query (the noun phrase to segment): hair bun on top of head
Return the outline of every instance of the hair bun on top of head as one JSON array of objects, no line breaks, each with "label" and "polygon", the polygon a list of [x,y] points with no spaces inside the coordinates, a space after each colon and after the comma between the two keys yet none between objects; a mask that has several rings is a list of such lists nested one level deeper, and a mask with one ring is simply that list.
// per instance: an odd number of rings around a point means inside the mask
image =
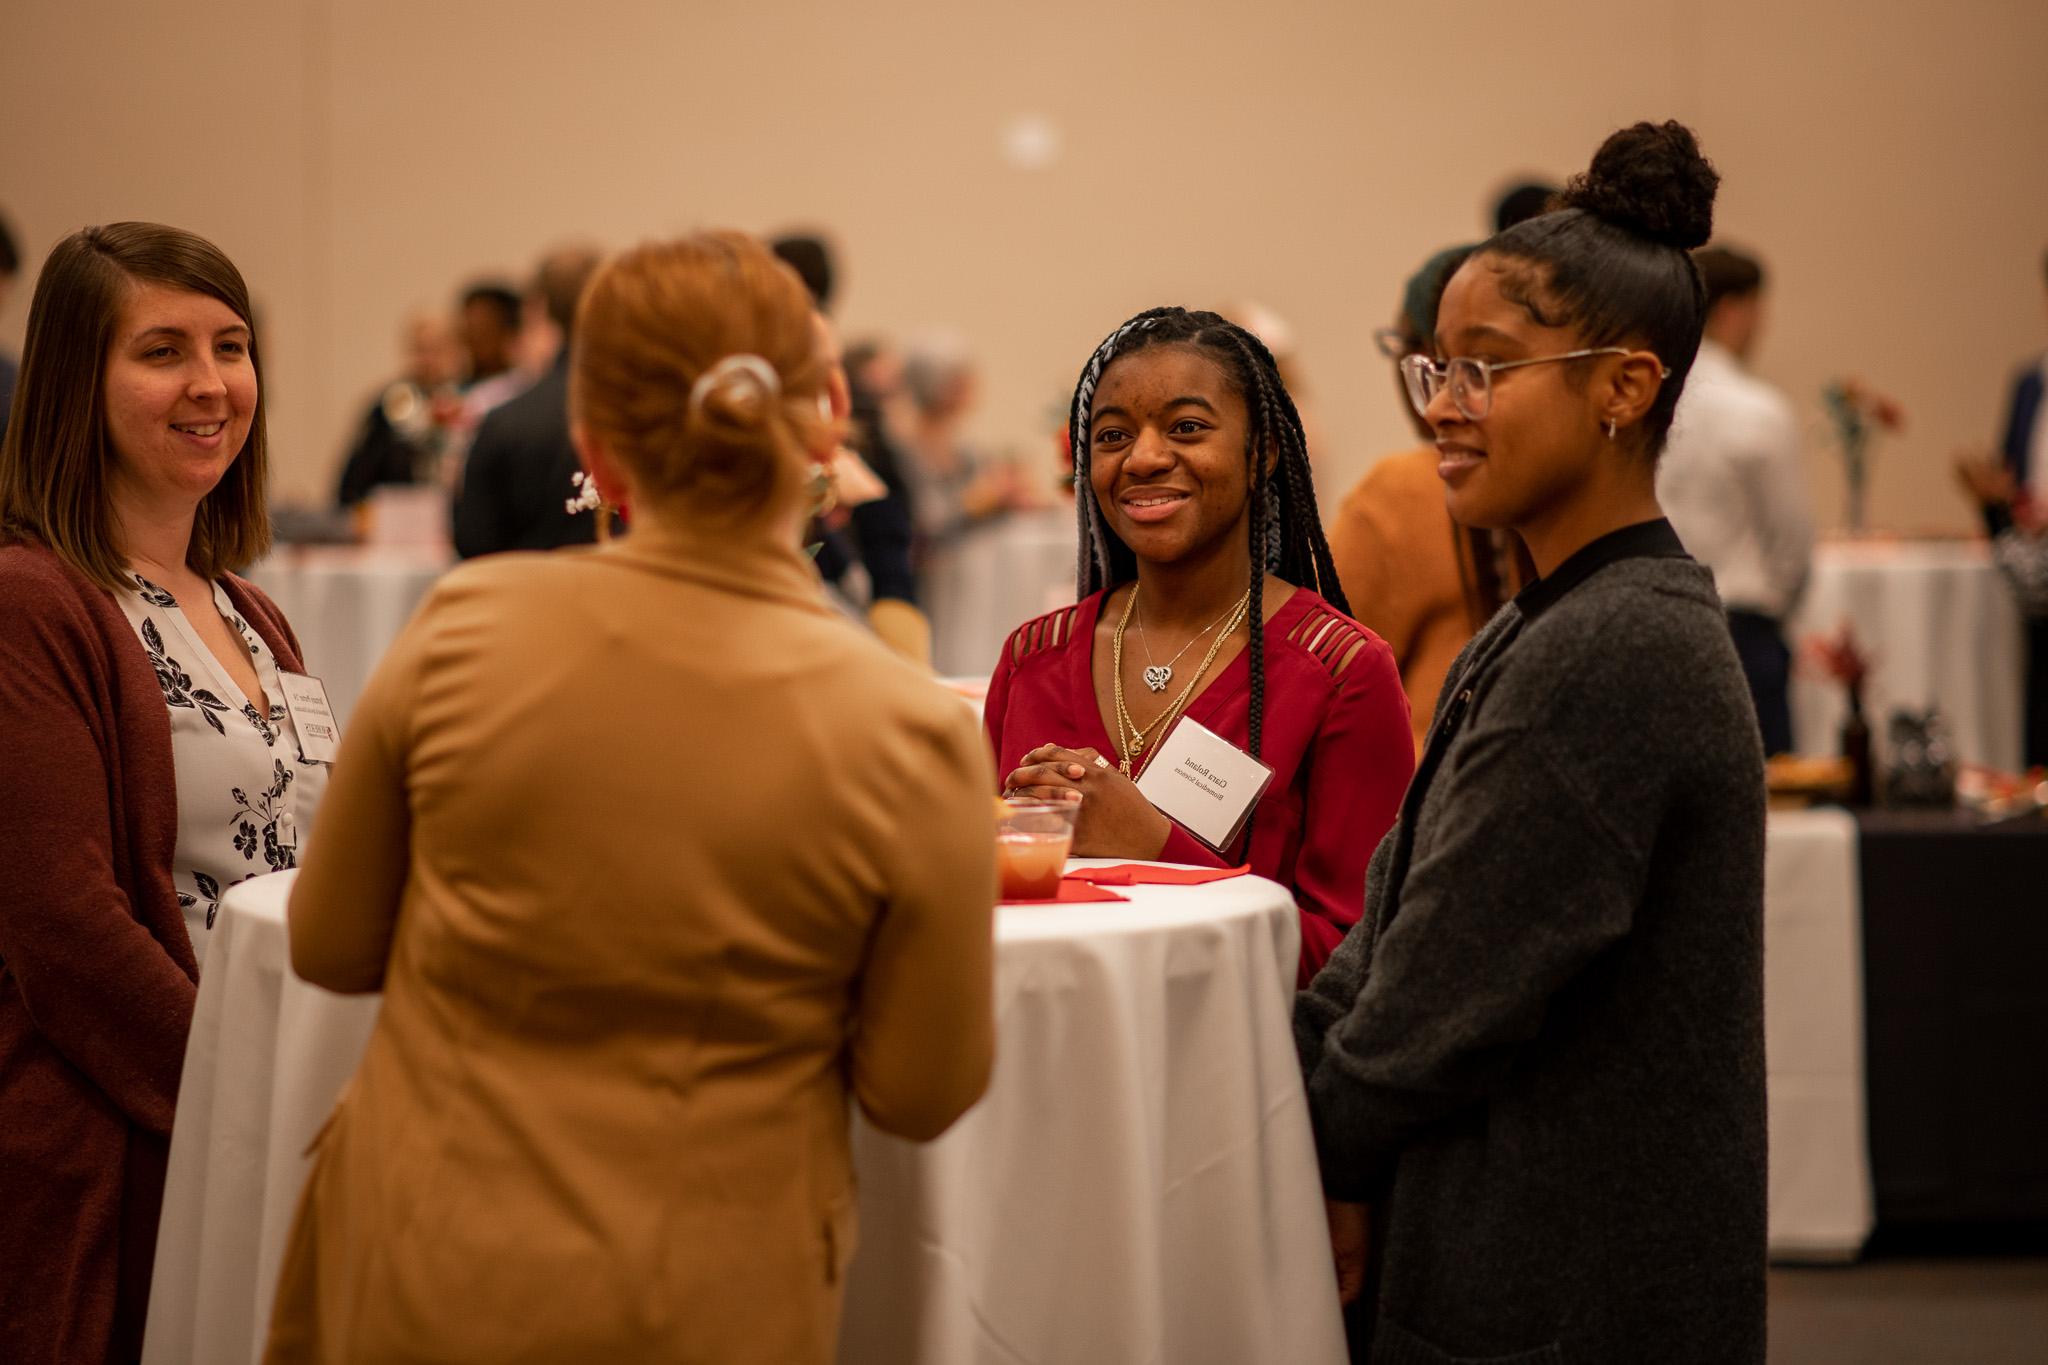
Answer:
[{"label": "hair bun on top of head", "polygon": [[1704,245],[1711,235],[1713,206],[1720,176],[1701,152],[1692,131],[1674,120],[1659,124],[1640,122],[1612,133],[1600,147],[1586,172],[1571,179],[1559,199],[1562,207],[1580,209],[1630,233],[1685,252]]}]

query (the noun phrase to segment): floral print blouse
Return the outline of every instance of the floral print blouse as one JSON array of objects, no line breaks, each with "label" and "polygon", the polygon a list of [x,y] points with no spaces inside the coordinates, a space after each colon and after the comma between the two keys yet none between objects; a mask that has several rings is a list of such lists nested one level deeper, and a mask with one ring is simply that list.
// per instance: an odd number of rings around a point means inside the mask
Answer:
[{"label": "floral print blouse", "polygon": [[243,693],[193,629],[171,593],[137,574],[131,591],[115,594],[151,660],[169,712],[178,808],[178,829],[172,879],[201,966],[225,889],[251,877],[296,866],[301,841],[326,784],[327,765],[304,760],[283,697],[276,660],[260,635],[241,618],[218,582],[213,585],[214,605],[249,650],[268,704],[263,712]]}]

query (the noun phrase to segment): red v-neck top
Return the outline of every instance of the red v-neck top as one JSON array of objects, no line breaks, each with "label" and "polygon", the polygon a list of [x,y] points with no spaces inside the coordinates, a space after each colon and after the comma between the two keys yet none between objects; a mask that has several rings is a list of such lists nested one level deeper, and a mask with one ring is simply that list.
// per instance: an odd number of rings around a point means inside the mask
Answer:
[{"label": "red v-neck top", "polygon": [[[1415,762],[1408,707],[1392,652],[1379,638],[1307,589],[1298,589],[1265,625],[1264,718],[1261,759],[1275,774],[1258,806],[1249,852],[1240,845],[1221,856],[1176,824],[1159,856],[1162,861],[1209,866],[1249,864],[1254,872],[1290,888],[1301,913],[1300,983],[1304,986],[1362,914],[1366,863],[1395,818]],[[1010,636],[990,683],[984,719],[999,775],[1016,770],[1024,754],[1048,742],[1117,756],[1092,687],[1092,649],[1103,597],[1101,593],[1025,624]],[[1250,657],[1242,651],[1192,702],[1185,715],[1243,749],[1249,745]]]}]

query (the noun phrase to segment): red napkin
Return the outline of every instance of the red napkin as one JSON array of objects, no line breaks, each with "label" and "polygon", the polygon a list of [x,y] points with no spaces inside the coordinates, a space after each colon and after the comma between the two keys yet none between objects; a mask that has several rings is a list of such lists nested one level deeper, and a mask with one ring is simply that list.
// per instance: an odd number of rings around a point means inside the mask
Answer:
[{"label": "red napkin", "polygon": [[1068,874],[1059,883],[1058,894],[1052,898],[1021,900],[1004,900],[1004,904],[1032,904],[1041,905],[1059,902],[1115,902],[1128,901],[1127,897],[1086,882],[1075,880],[1073,874]]},{"label": "red napkin", "polygon": [[1098,884],[1123,886],[1141,884],[1178,885],[1196,885],[1234,878],[1249,873],[1248,865],[1230,869],[1179,867],[1126,863],[1108,866],[1076,869],[1065,874],[1066,880],[1076,880]]}]

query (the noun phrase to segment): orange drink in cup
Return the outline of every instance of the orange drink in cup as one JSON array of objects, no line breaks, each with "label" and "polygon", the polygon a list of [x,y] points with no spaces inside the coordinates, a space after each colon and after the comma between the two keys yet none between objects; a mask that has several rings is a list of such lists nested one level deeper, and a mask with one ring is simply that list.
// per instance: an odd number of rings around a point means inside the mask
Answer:
[{"label": "orange drink in cup", "polygon": [[1001,898],[1005,901],[1056,899],[1070,848],[1079,803],[1020,799],[1002,801],[998,819],[997,846]]}]

